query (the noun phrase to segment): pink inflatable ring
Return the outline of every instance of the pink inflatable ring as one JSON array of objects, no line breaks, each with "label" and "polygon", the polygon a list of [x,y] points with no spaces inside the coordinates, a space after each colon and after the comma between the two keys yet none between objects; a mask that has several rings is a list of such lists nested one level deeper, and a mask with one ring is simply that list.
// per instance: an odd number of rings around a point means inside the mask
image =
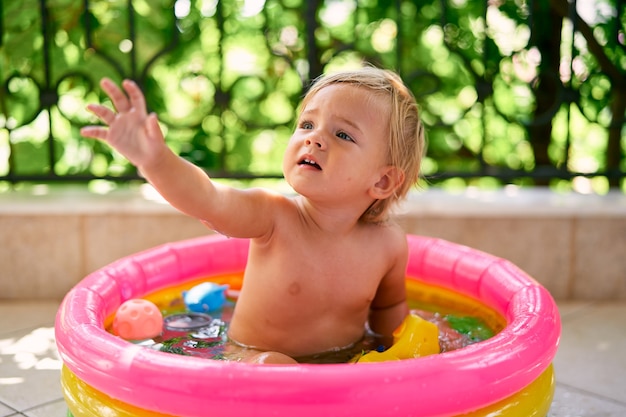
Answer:
[{"label": "pink inflatable ring", "polygon": [[[56,322],[56,340],[65,368],[63,373],[66,399],[74,416],[87,415],[72,409],[72,403],[86,395],[72,395],[71,381],[99,393],[116,404],[129,404],[133,412],[114,414],[199,417],[208,415],[229,416],[377,416],[452,416],[475,412],[514,397],[539,381],[547,380],[535,394],[550,402],[553,390],[552,361],[557,349],[560,333],[560,318],[554,301],[546,289],[509,262],[476,250],[438,239],[409,235],[408,239],[410,250],[407,278],[437,285],[477,299],[502,315],[507,323],[504,329],[492,338],[458,350],[416,359],[368,364],[273,366],[217,361],[158,352],[122,340],[103,329],[105,320],[126,300],[205,276],[242,272],[247,258],[248,241],[212,236],[164,245],[120,260],[88,276],[67,294],[58,312]],[[513,415],[530,416],[537,412],[524,409]]]}]

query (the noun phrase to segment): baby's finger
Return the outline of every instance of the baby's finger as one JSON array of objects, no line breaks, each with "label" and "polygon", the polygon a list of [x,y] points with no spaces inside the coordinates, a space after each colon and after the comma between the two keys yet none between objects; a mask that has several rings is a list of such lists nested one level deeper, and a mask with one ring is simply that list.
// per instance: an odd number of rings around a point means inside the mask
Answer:
[{"label": "baby's finger", "polygon": [[98,126],[86,126],[80,129],[81,135],[85,137],[90,138],[104,140],[107,138],[108,130],[107,128]]},{"label": "baby's finger", "polygon": [[130,105],[129,101],[127,97],[118,87],[113,81],[107,78],[103,78],[100,83],[101,87],[107,94],[109,96],[118,112],[125,112],[130,109]]},{"label": "baby's finger", "polygon": [[162,142],[164,141],[163,134],[158,123],[158,119],[155,113],[151,113],[148,117],[146,125],[148,134],[150,137],[158,140]]},{"label": "baby's finger", "polygon": [[139,112],[141,116],[146,116],[147,112],[146,108],[146,104],[144,96],[141,90],[135,82],[127,79],[123,81],[122,85],[128,95],[130,99],[130,104],[132,108]]},{"label": "baby's finger", "polygon": [[103,122],[107,124],[111,124],[114,120],[117,114],[110,109],[104,106],[100,105],[92,104],[87,105],[87,110],[95,115]]}]

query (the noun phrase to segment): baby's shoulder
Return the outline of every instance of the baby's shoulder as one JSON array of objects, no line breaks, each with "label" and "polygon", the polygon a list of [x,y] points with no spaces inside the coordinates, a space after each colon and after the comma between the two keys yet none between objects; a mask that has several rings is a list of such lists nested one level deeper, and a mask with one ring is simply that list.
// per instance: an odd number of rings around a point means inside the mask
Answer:
[{"label": "baby's shoulder", "polygon": [[368,224],[366,228],[366,232],[369,238],[376,240],[381,245],[389,248],[394,251],[407,246],[406,232],[396,223],[391,221]]},{"label": "baby's shoulder", "polygon": [[386,221],[373,223],[363,223],[371,233],[382,234],[388,235],[391,237],[400,238],[400,237],[404,238],[405,234],[404,230],[395,222],[391,220]]}]

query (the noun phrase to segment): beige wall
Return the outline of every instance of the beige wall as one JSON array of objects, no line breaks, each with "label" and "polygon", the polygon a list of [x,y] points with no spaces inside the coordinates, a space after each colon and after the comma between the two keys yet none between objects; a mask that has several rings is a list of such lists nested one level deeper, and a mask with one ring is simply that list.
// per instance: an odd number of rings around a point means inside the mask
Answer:
[{"label": "beige wall", "polygon": [[[526,192],[467,193],[454,195],[431,191],[413,195],[395,217],[407,232],[442,238],[479,249],[510,260],[547,287],[556,299],[626,300],[626,197],[618,194],[603,197],[574,195],[562,196],[538,190]],[[167,242],[200,236],[211,232],[196,221],[180,214],[167,205],[147,199],[137,192],[119,192],[105,196],[72,190],[38,196],[10,193],[0,194],[0,298],[61,298],[72,286],[89,273],[119,258]]]}]

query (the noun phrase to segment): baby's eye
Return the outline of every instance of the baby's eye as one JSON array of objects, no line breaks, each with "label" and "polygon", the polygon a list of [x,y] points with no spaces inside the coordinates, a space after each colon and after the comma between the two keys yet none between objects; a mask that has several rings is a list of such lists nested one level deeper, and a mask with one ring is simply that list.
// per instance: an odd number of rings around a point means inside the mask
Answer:
[{"label": "baby's eye", "polygon": [[337,137],[341,138],[341,139],[353,142],[355,141],[346,133],[344,132],[338,132],[337,135]]},{"label": "baby's eye", "polygon": [[300,128],[305,129],[312,129],[313,126],[311,122],[307,121],[304,121],[300,123]]}]

